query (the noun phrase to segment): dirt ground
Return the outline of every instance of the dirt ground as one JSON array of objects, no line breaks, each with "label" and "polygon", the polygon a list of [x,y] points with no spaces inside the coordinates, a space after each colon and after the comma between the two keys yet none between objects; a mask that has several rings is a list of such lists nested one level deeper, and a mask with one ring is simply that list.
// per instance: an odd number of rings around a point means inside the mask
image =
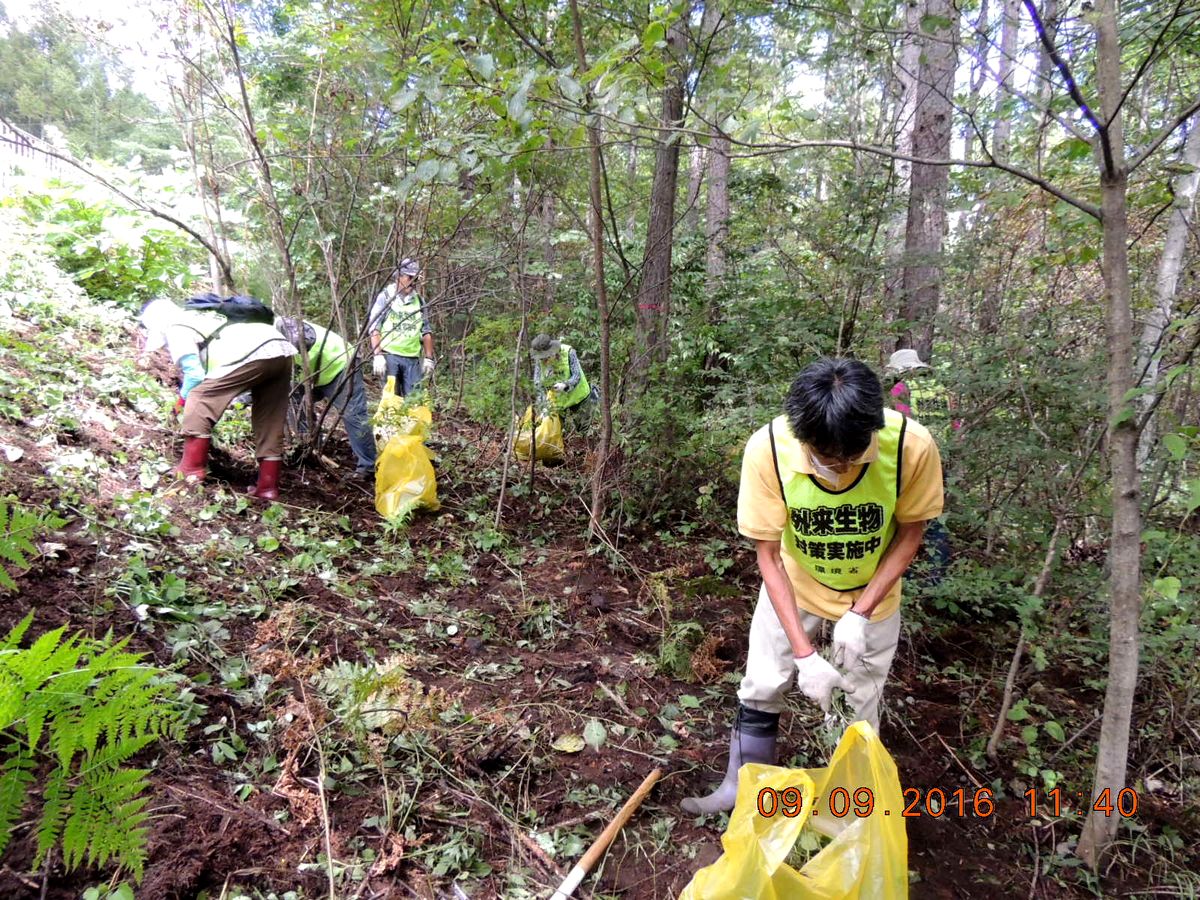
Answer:
[{"label": "dirt ground", "polygon": [[[662,765],[665,775],[579,895],[647,900],[676,896],[696,871],[720,854],[721,821],[694,821],[678,811],[678,801],[719,779],[755,581],[752,555],[738,550],[732,568],[717,580],[696,550],[627,537],[619,567],[583,543],[581,516],[565,501],[548,517],[539,497],[579,487],[568,470],[539,474],[535,492],[508,500],[509,542],[531,548],[519,569],[498,550],[475,549],[457,584],[431,583],[428,570],[361,576],[361,600],[353,603],[318,576],[299,579],[255,615],[228,618],[224,652],[270,682],[259,707],[246,707],[195,659],[180,661],[158,632],[145,629],[127,607],[103,600],[127,561],[109,554],[106,538],[74,521],[57,541],[65,546],[19,577],[20,593],[0,597],[0,629],[34,610],[33,635],[65,624],[98,635],[110,629],[160,664],[200,678],[194,690],[207,711],[182,744],[146,756],[154,789],[149,853],[139,898],[193,898],[301,890],[305,897],[330,896],[326,849],[338,860],[371,860],[358,887],[338,889],[346,897],[503,897],[512,870],[526,871],[530,892],[544,896],[575,859],[564,851],[555,858],[530,835],[574,831],[583,847],[653,767]],[[1011,771],[972,768],[967,748],[996,706],[994,694],[971,696],[935,675],[950,660],[985,671],[1005,665],[1009,651],[965,630],[950,636],[906,638],[897,657],[882,734],[906,788],[974,791],[1010,779]],[[950,813],[906,819],[913,897],[1088,897],[1066,872],[1044,873],[1040,857],[1071,836],[1063,822],[1031,818],[1021,799],[1009,796],[986,818]],[[431,709],[451,699],[466,714],[449,724],[433,715],[379,749],[380,773],[340,772],[326,795],[328,831],[323,820],[314,734],[332,740],[332,711],[314,695],[311,677],[321,666],[386,658],[402,654],[408,677]],[[441,512],[418,515],[405,534],[407,546],[436,553],[466,547],[472,533],[467,500],[481,492],[493,497],[501,435],[467,425],[439,429]],[[387,554],[370,493],[344,475],[353,465],[339,433],[327,451],[342,468],[287,468],[282,495],[291,521],[312,510],[348,517],[347,530],[375,554]],[[207,484],[172,499],[180,532],[161,540],[172,547],[201,546],[221,529],[254,537],[262,523],[242,511],[201,525],[182,513],[219,490],[241,491],[253,476],[245,458],[218,456]],[[0,898],[73,898],[98,879],[95,872],[29,871],[35,837],[25,821],[0,865]],[[652,597],[657,582],[677,610],[704,626],[706,640],[691,652],[696,680],[677,679],[656,669],[665,622]],[[456,895],[447,874],[435,874],[429,851],[466,832],[491,873],[461,880]],[[276,768],[250,777],[213,760],[209,728],[231,727],[250,743],[245,759],[271,754]],[[55,492],[42,476],[38,448],[28,442],[5,490],[31,505],[44,505]],[[809,731],[817,718],[797,702],[785,721],[784,751],[817,766]],[[606,724],[604,746],[571,753],[549,750],[551,737],[576,732],[590,718]],[[1138,813],[1145,827],[1195,828],[1194,814],[1148,800]],[[413,804],[407,833],[386,832],[377,825],[385,789]],[[139,439],[172,458],[178,446],[168,430],[123,435],[95,434],[94,445]],[[277,558],[251,551],[236,564],[247,579],[267,574]],[[1108,882],[1116,897],[1147,883],[1126,871]],[[248,728],[259,719],[277,724],[269,743],[256,746]],[[233,581],[204,585],[213,597],[238,594]],[[544,621],[531,615],[530,597],[548,598]],[[421,771],[395,757],[402,751],[423,762]],[[14,430],[3,441],[22,446],[22,435]]]}]

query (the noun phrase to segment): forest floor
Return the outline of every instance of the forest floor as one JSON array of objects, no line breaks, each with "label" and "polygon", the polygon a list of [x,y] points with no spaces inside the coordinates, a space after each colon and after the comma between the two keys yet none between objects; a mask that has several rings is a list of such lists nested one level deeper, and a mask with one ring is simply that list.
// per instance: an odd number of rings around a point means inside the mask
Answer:
[{"label": "forest floor", "polygon": [[[512,470],[500,529],[492,527],[505,445],[502,431],[439,415],[435,427],[441,511],[420,513],[404,528],[383,523],[366,488],[346,476],[353,467],[340,430],[332,435],[326,464],[285,468],[280,504],[263,508],[242,496],[253,475],[243,413],[231,415],[207,483],[186,489],[170,478],[180,444],[165,414],[171,373],[162,359],[148,375],[133,367],[131,346],[96,332],[93,349],[78,353],[76,388],[59,408],[36,390],[39,371],[19,349],[42,340],[37,326],[7,322],[0,371],[21,409],[0,418],[4,492],[28,507],[65,509],[73,518],[18,577],[19,592],[0,596],[0,634],[33,610],[32,636],[64,625],[99,637],[110,630],[159,665],[191,678],[187,737],[144,754],[152,773],[151,829],[141,897],[544,898],[648,772],[661,765],[665,775],[577,896],[637,900],[676,897],[698,869],[718,859],[725,818],[693,819],[679,811],[679,798],[704,790],[720,777],[756,579],[752,553],[739,548],[706,560],[700,535],[729,535],[730,521],[622,537],[620,548],[596,550],[585,541],[584,444],[576,438],[562,469]],[[906,819],[912,897],[1162,896],[1162,857],[1123,850],[1104,881],[1090,886],[1069,853],[1079,820],[1029,811],[1010,761],[984,769],[979,750],[990,731],[1012,644],[1011,629],[962,625],[943,631],[906,630],[891,678],[882,735],[906,790],[993,790],[997,803],[989,816],[955,808]],[[73,898],[108,875],[51,864],[32,873],[33,819],[23,822],[0,865],[0,898]],[[1139,835],[1200,834],[1195,806],[1143,792],[1135,820]],[[797,701],[784,719],[783,747],[793,765],[823,766],[816,711]],[[1043,704],[1093,709],[1100,695],[1068,670],[1051,667],[1039,677]],[[1173,864],[1195,868],[1194,839]]]}]

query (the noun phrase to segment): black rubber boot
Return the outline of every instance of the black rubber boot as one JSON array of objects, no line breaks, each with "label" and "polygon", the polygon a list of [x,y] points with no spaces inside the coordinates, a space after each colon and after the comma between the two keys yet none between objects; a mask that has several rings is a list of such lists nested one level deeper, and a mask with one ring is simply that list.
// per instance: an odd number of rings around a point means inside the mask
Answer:
[{"label": "black rubber boot", "polygon": [[704,797],[689,797],[681,802],[682,810],[693,815],[710,814],[733,809],[735,805],[739,770],[743,764],[752,763],[775,765],[779,714],[763,712],[739,705],[736,720],[731,732],[729,757],[724,779],[712,793]]}]

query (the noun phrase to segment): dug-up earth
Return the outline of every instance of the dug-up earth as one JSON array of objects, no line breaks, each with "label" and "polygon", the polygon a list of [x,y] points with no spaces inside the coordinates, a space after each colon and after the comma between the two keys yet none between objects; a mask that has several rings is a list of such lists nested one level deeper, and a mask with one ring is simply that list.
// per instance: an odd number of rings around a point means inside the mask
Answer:
[{"label": "dug-up earth", "polygon": [[[698,869],[718,858],[724,818],[696,820],[680,812],[677,801],[719,778],[755,583],[753,556],[741,548],[707,562],[696,537],[635,532],[614,549],[586,543],[584,444],[575,442],[562,469],[510,470],[500,528],[494,528],[506,435],[439,410],[436,423],[440,508],[395,527],[379,519],[369,491],[345,475],[353,467],[341,430],[333,431],[322,457],[287,467],[281,503],[263,509],[242,496],[252,476],[245,412],[230,414],[207,483],[184,489],[168,474],[181,446],[169,419],[171,366],[135,367],[131,324],[77,329],[67,396],[45,395],[36,354],[48,328],[15,315],[2,323],[0,444],[4,493],[33,508],[55,508],[70,519],[17,576],[19,591],[0,596],[0,634],[33,610],[32,635],[64,625],[98,636],[110,631],[158,665],[189,676],[187,737],[145,753],[153,793],[148,857],[137,897],[545,898],[649,771],[662,766],[664,776],[577,897],[674,898]],[[978,770],[968,761],[996,706],[994,681],[973,695],[938,673],[948,664],[999,672],[1009,653],[964,630],[939,637],[905,637],[894,672],[883,736],[907,789],[952,791],[998,785],[1003,796],[990,816],[947,814],[906,819],[913,897],[1087,897],[1067,866],[1047,870],[1058,845],[1078,830],[1069,820],[1033,819],[1005,785],[1011,772]],[[0,898],[74,898],[115,873],[50,867],[30,872],[34,839],[31,814],[0,863]],[[817,716],[798,702],[786,717],[783,745],[795,765],[822,765]],[[1148,802],[1139,813],[1147,829],[1178,821],[1178,810]],[[734,543],[728,515],[705,529]],[[1121,896],[1147,883],[1134,872],[1122,876]]]}]

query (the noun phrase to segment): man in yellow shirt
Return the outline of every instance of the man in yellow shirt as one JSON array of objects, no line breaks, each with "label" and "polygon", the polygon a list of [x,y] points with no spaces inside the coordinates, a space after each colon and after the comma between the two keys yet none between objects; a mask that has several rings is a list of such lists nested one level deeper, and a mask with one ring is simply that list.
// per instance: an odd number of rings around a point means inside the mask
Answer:
[{"label": "man in yellow shirt", "polygon": [[[792,682],[807,697],[828,712],[835,687],[844,690],[856,717],[878,729],[880,698],[899,638],[901,578],[919,548],[926,522],[940,514],[943,506],[941,466],[937,446],[925,427],[884,406],[882,385],[870,368],[857,360],[822,358],[807,367],[791,385],[782,414],[751,436],[744,453],[738,507],[739,532],[755,541],[762,582],[750,629],[746,673],[738,692],[739,706],[731,736],[729,760],[724,780],[710,796],[683,800],[684,811],[699,814],[731,810],[735,801],[739,766],[748,762],[774,764],[779,718]],[[833,622],[832,665],[816,652],[813,642],[827,621]]]}]

